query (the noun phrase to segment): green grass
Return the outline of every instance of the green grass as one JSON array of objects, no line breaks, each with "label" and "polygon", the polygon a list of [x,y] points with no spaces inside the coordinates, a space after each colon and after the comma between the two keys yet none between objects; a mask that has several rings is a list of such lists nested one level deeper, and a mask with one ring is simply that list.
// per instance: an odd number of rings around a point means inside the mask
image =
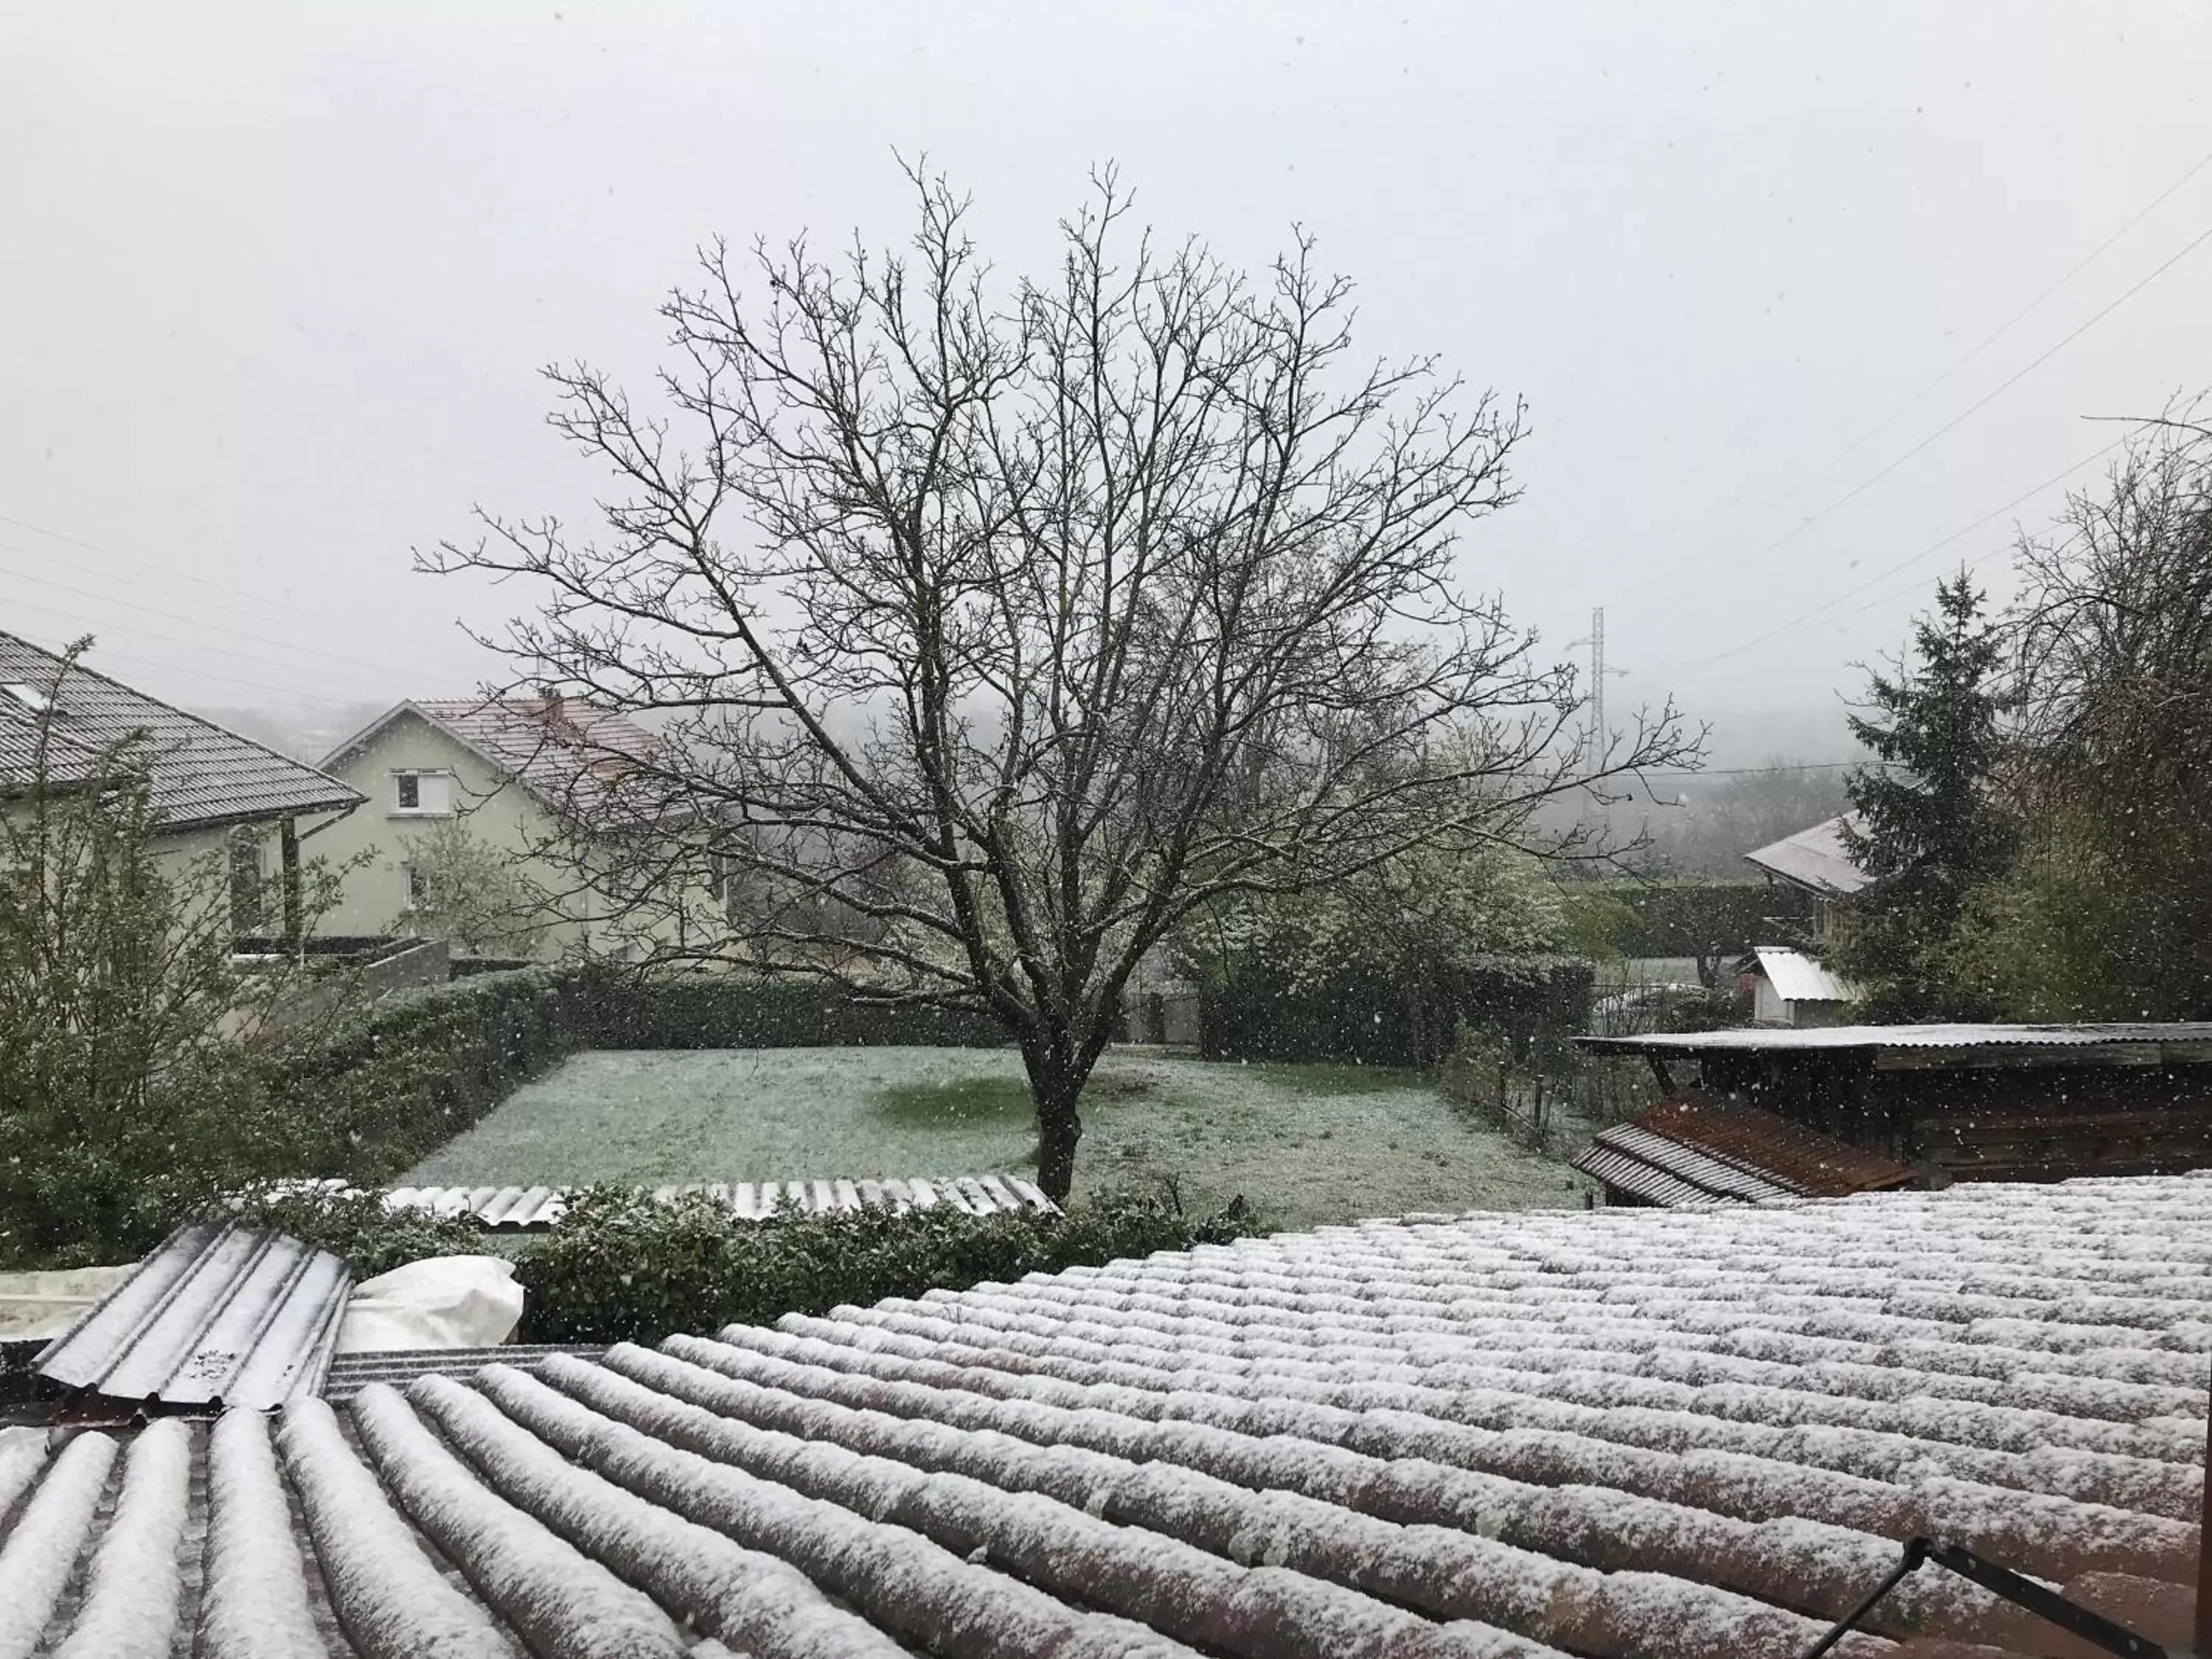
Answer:
[{"label": "green grass", "polygon": [[[647,1182],[950,1175],[1031,1169],[1034,1137],[1018,1054],[1008,1049],[848,1048],[584,1053],[523,1090],[408,1174],[408,1184],[576,1184],[596,1180]],[[1582,1180],[1559,1163],[1531,1155],[1446,1102],[1418,1074],[1370,1067],[1252,1065],[1109,1053],[1085,1097],[1075,1195],[1115,1182],[1172,1181],[1187,1204],[1209,1209],[1243,1194],[1272,1225],[1286,1228],[1409,1212],[1581,1204]]]},{"label": "green grass", "polygon": [[935,1082],[891,1085],[876,1091],[877,1109],[890,1122],[929,1127],[1006,1121],[1025,1125],[1033,1109],[1027,1085],[1021,1079],[985,1076],[942,1079]]}]

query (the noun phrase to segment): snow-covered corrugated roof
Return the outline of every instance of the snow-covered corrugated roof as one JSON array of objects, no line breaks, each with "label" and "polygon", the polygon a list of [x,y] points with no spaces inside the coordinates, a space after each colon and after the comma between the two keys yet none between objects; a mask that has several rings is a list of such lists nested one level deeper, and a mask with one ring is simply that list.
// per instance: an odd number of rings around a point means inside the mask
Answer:
[{"label": "snow-covered corrugated roof", "polygon": [[[320,1401],[223,1417],[211,1433],[169,1419],[137,1437],[0,1437],[0,1648],[9,1652],[659,1655],[1244,1656],[1251,1659],[1792,1658],[1884,1575],[1910,1534],[1959,1540],[2142,1629],[2185,1617],[2196,1558],[2212,1319],[2212,1178],[2171,1177],[2000,1186],[1712,1210],[1492,1214],[1323,1229],[859,1309],[534,1364],[364,1389],[338,1413]],[[1937,1640],[1951,1656],[2058,1653],[2054,1633],[1960,1579],[1923,1571],[1881,1605],[1877,1630]],[[1871,1636],[1838,1650],[1860,1659],[1893,1650]]]},{"label": "snow-covered corrugated roof", "polygon": [[1744,855],[1747,860],[1766,872],[1831,897],[1845,897],[1863,890],[1872,880],[1852,860],[1844,841],[1844,829],[1856,816],[1846,814],[1821,823]]},{"label": "snow-covered corrugated roof", "polygon": [[1787,1001],[1850,1001],[1856,999],[1855,989],[1815,958],[1802,951],[1777,946],[1757,946],[1752,953],[1759,970],[1770,981],[1778,996]]},{"label": "snow-covered corrugated roof", "polygon": [[2101,1050],[2127,1054],[2130,1061],[2201,1062],[2212,1060],[2212,1022],[2088,1022],[2061,1024],[1857,1024],[1796,1028],[1759,1026],[1702,1031],[1577,1038],[1585,1048],[1642,1053],[1692,1053],[1711,1051],[1792,1052],[1811,1050],[1865,1049],[1880,1055],[1886,1051],[1980,1051],[2025,1059],[2041,1054],[2081,1053],[2085,1059]]}]

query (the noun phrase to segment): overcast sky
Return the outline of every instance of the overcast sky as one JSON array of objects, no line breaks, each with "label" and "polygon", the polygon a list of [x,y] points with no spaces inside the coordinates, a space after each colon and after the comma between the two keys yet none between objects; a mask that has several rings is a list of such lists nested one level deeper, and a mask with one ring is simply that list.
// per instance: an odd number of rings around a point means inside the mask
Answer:
[{"label": "overcast sky", "polygon": [[2124,429],[2083,417],[2144,413],[2212,379],[2211,242],[2212,21],[2201,4],[1686,5],[730,4],[40,6],[15,0],[0,15],[0,626],[50,644],[94,631],[109,671],[188,706],[285,706],[467,692],[489,669],[454,623],[495,622],[514,596],[411,574],[410,549],[465,532],[470,507],[574,509],[597,481],[544,429],[543,362],[582,356],[642,380],[664,334],[653,307],[710,234],[903,237],[910,207],[892,152],[924,153],[975,195],[980,233],[1003,268],[1035,267],[1095,161],[1118,160],[1146,220],[1257,266],[1302,222],[1360,289],[1363,347],[1422,351],[1531,405],[1522,501],[1469,537],[1465,574],[1562,647],[1607,606],[1617,707],[1673,690],[1741,744],[1763,715],[1828,707],[1962,557],[2002,589],[2014,521],[2039,522]]}]

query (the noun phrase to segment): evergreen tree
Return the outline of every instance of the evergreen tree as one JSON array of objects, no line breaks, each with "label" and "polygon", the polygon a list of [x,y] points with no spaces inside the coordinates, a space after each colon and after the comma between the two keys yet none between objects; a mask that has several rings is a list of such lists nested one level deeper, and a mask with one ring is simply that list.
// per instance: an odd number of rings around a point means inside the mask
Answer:
[{"label": "evergreen tree", "polygon": [[1853,929],[1833,953],[1834,966],[1865,992],[1864,1011],[1874,1018],[1916,1019],[1972,1017],[1987,1013],[1971,994],[1952,984],[1948,956],[1970,890],[2005,872],[2016,840],[2015,828],[1989,786],[2004,748],[2003,718],[2013,704],[1997,681],[2003,648],[1996,629],[1983,617],[1983,599],[1963,572],[1937,587],[1936,614],[1916,622],[1912,663],[1899,665],[1896,678],[1870,673],[1868,715],[1850,717],[1850,730],[1882,764],[1853,771],[1845,787],[1856,817],[1846,824],[1845,845],[1874,884],[1853,907]]}]

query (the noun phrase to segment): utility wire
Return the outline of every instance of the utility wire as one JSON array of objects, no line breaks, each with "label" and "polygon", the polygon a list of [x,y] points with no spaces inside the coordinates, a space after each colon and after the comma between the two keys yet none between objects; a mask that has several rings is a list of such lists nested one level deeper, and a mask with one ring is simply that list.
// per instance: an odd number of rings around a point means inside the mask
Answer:
[{"label": "utility wire", "polygon": [[1874,487],[2014,386],[2212,238],[2212,228],[2208,228],[2096,313],[1954,417],[1878,471],[1752,554],[1717,571],[1709,580],[1691,591],[1692,597],[1707,591],[1717,581],[1767,556],[1822,520]]},{"label": "utility wire", "polygon": [[[6,567],[0,567],[0,578],[23,582],[89,599],[105,606],[135,611],[185,623],[194,629],[233,636],[268,650],[287,652],[326,662],[334,661],[388,674],[394,665],[389,660],[374,661],[322,646],[276,638],[179,614],[174,611],[115,597]],[[0,541],[0,550],[37,556],[29,550]],[[427,665],[433,659],[417,650],[410,653]],[[169,636],[149,634],[146,637],[166,638],[168,643],[189,643]]]},{"label": "utility wire", "polygon": [[[2024,491],[1989,513],[1795,617],[1727,649],[1691,660],[1685,666],[1702,665],[1727,659],[1820,618],[1834,607],[1959,541],[2090,465],[2120,448],[2142,428],[2139,424],[2114,441]],[[1969,562],[1977,565],[2007,550],[2000,549]],[[1895,595],[1886,595],[1875,603],[1884,603]],[[1860,614],[1856,610],[1844,615]]]},{"label": "utility wire", "polygon": [[2130,231],[2171,198],[2212,164],[2212,151],[2195,161],[2179,179],[1962,356],[1819,466],[1765,500],[1769,504],[1789,498],[1852,455],[2011,331],[2121,240]]},{"label": "utility wire", "polygon": [[180,570],[7,514],[0,514],[0,523],[28,532],[171,578],[182,580],[271,608],[325,623],[330,620],[327,613],[293,604],[252,590],[215,580],[186,570]]}]

